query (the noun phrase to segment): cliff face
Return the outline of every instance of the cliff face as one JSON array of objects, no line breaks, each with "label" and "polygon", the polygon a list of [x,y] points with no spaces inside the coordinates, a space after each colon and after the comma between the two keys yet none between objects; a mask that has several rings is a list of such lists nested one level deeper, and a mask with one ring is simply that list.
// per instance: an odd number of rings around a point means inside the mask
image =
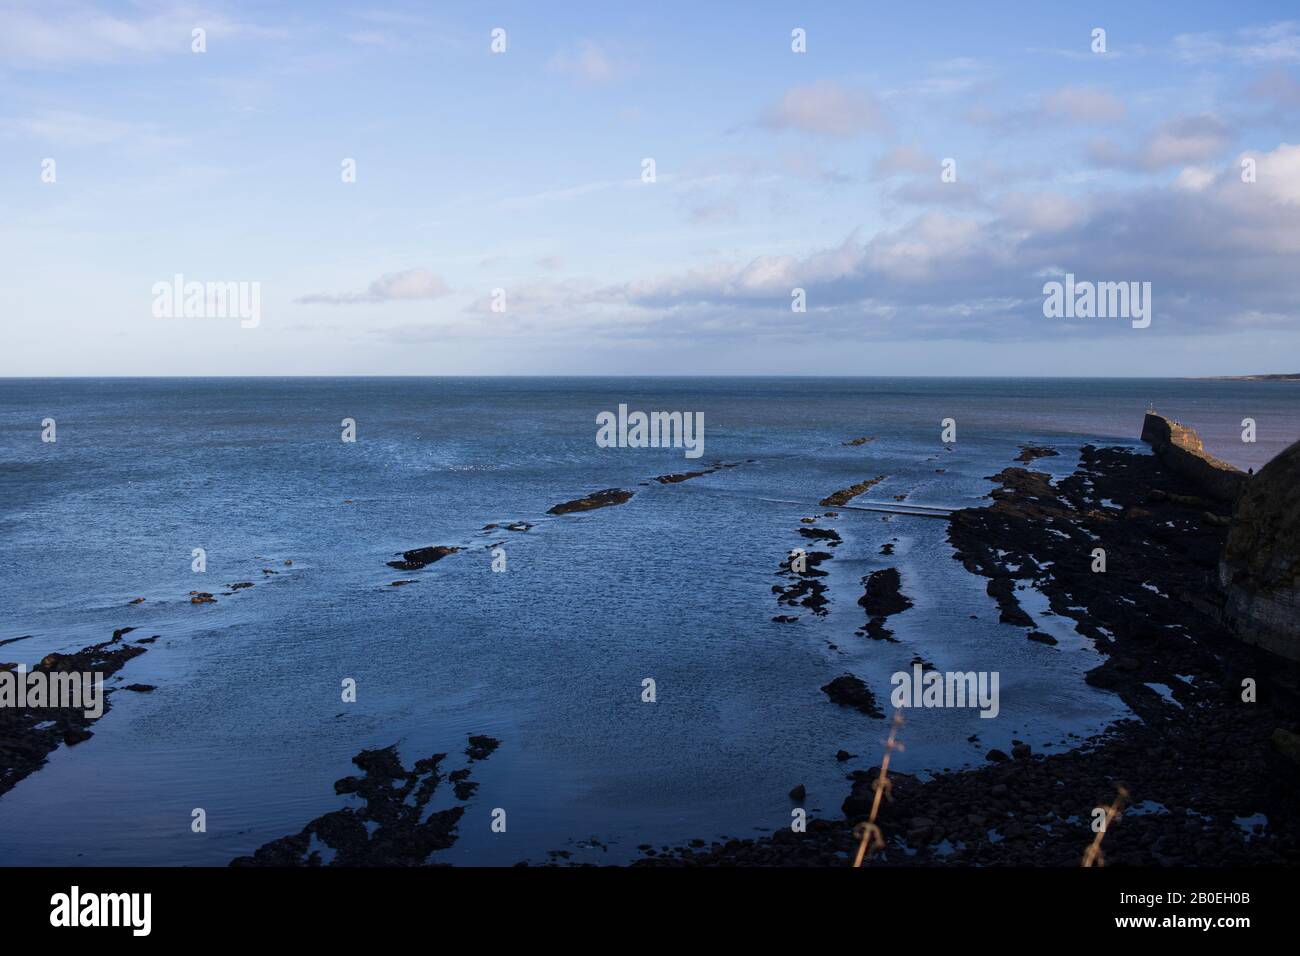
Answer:
[{"label": "cliff face", "polygon": [[1220,563],[1219,576],[1227,597],[1226,613],[1232,625],[1242,639],[1285,657],[1300,661],[1300,442],[1295,443],[1267,464],[1246,486],[1236,505]]},{"label": "cliff face", "polygon": [[1202,441],[1194,430],[1155,413],[1147,412],[1140,438],[1151,445],[1155,454],[1166,467],[1194,483],[1205,496],[1227,503],[1235,501],[1247,482],[1248,475],[1205,452]]}]

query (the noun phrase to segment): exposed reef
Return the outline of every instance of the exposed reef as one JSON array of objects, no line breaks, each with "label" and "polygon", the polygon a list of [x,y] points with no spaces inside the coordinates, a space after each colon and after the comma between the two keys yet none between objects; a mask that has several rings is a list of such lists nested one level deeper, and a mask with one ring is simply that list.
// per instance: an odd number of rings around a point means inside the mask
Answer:
[{"label": "exposed reef", "polygon": [[851,674],[846,673],[835,678],[821,688],[834,703],[857,710],[874,718],[880,718],[884,716],[876,703],[874,695],[861,679]]},{"label": "exposed reef", "polygon": [[560,515],[583,512],[623,504],[633,498],[634,492],[616,488],[612,488],[596,492],[581,498],[558,504],[549,509],[547,514]]},{"label": "exposed reef", "polygon": [[1040,458],[1057,456],[1060,453],[1054,448],[1029,444],[1022,444],[1020,453],[1014,460],[1025,463],[1030,463],[1035,460]]},{"label": "exposed reef", "polygon": [[[430,864],[430,854],[455,845],[457,825],[466,810],[458,806],[431,812],[426,811],[443,778],[439,768],[447,754],[436,754],[417,761],[409,771],[403,766],[395,745],[375,750],[364,750],[352,759],[363,775],[342,778],[334,784],[335,794],[357,796],[364,805],[331,811],[311,821],[298,833],[265,844],[249,856],[234,859],[230,866],[417,866]],[[458,799],[469,799],[477,785],[468,780],[469,768],[463,768],[450,774]],[[475,740],[486,741],[493,738],[470,737],[471,749]],[[482,759],[495,748],[495,740],[492,747],[475,759]]]},{"label": "exposed reef", "polygon": [[461,550],[461,548],[453,546],[432,546],[409,550],[402,553],[402,560],[386,562],[388,566],[399,570],[408,571],[419,570]]},{"label": "exposed reef", "polygon": [[895,567],[875,571],[862,579],[864,593],[857,603],[864,608],[869,618],[866,631],[874,639],[891,639],[894,633],[883,625],[889,617],[907,610],[913,606],[913,602],[901,592],[901,575]]},{"label": "exposed reef", "polygon": [[[0,706],[0,796],[9,791],[21,780],[42,767],[50,754],[61,744],[76,745],[94,736],[91,728],[97,721],[85,716],[84,708],[59,708]],[[127,627],[115,631],[111,640],[69,654],[51,653],[29,669],[28,673],[61,674],[75,675],[79,682],[83,674],[101,674],[106,681],[131,659],[146,652],[146,648],[124,642],[122,637],[135,629]],[[112,688],[105,686],[101,689],[104,714],[111,708]],[[16,671],[17,663],[0,663],[0,671]],[[141,689],[148,685],[131,685],[128,689]]]},{"label": "exposed reef", "polygon": [[653,480],[661,484],[674,484],[715,473],[723,469],[737,467],[738,463],[731,463],[715,462],[713,466],[702,470],[656,476]]},{"label": "exposed reef", "polygon": [[868,479],[844,489],[839,490],[820,500],[819,504],[824,507],[843,506],[856,497],[864,493],[885,479],[886,475],[880,475],[873,479]]},{"label": "exposed reef", "polygon": [[[795,579],[789,586],[773,585],[772,589],[779,603],[791,606],[804,606],[820,617],[827,613],[826,608],[829,602],[826,596],[827,587],[817,579],[827,575],[826,571],[820,569],[819,565],[833,556],[829,552],[813,551],[803,555],[802,566],[795,560],[788,561],[775,573]],[[798,618],[781,615],[772,620],[784,623],[792,622]]]}]

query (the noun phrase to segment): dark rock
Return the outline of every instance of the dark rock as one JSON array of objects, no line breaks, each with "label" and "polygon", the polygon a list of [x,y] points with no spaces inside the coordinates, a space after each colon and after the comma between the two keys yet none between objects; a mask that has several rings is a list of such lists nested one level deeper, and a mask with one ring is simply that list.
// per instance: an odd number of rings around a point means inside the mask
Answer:
[{"label": "dark rock", "polygon": [[595,492],[582,498],[555,505],[546,513],[556,515],[583,512],[625,503],[633,497],[634,493],[623,489],[613,488]]},{"label": "dark rock", "polygon": [[447,546],[430,546],[406,551],[402,553],[402,560],[398,561],[387,562],[387,566],[400,570],[408,571],[419,570],[427,566],[461,550],[459,547]]},{"label": "dark rock", "polygon": [[886,476],[880,475],[873,479],[868,479],[836,492],[820,500],[819,504],[824,507],[842,506],[884,480]]},{"label": "dark rock", "polygon": [[861,580],[865,587],[865,594],[857,601],[871,617],[885,618],[911,608],[914,604],[907,596],[901,593],[901,577],[897,569],[892,567],[873,572]]},{"label": "dark rock", "polygon": [[821,689],[833,702],[841,706],[850,707],[870,716],[879,718],[884,716],[877,706],[873,695],[864,682],[856,676],[847,673],[835,678]]},{"label": "dark rock", "polygon": [[[61,708],[0,706],[0,796],[9,791],[20,781],[43,766],[49,756],[60,744],[73,745],[89,740],[93,733],[89,729],[96,721],[85,716],[85,708]],[[122,643],[122,636],[134,628],[116,630],[112,639],[70,654],[51,653],[29,669],[29,674],[39,672],[49,675],[64,673],[78,675],[100,673],[106,680],[121,669],[129,660],[146,652],[145,648]],[[101,697],[104,714],[109,712],[113,695],[105,690]],[[0,668],[14,670],[15,664]]]},{"label": "dark rock", "polygon": [[829,542],[829,546],[833,547],[842,541],[841,537],[837,532],[832,529],[812,528],[800,528],[799,533],[804,537],[816,540],[824,540]]},{"label": "dark rock", "polygon": [[[438,768],[445,755],[440,753],[416,762],[411,770],[404,769],[394,746],[378,750],[364,750],[352,759],[363,775],[344,778],[334,784],[337,795],[357,795],[363,806],[338,809],[313,820],[298,833],[265,844],[252,855],[233,859],[231,866],[415,866],[427,864],[432,853],[454,845],[456,826],[465,811],[461,806],[426,814],[426,809],[442,778]],[[324,860],[315,845],[322,845],[335,853],[332,859]],[[468,781],[458,780],[458,789]]]},{"label": "dark rock", "polygon": [[492,737],[483,735],[472,735],[468,738],[469,746],[465,752],[472,760],[480,760],[485,759],[499,747],[500,741]]},{"label": "dark rock", "polygon": [[708,470],[670,474],[655,477],[653,480],[662,484],[670,484],[683,482],[691,479],[709,474],[717,469],[706,469]]},{"label": "dark rock", "polygon": [[1029,444],[1022,444],[1020,454],[1014,459],[1020,462],[1029,463],[1039,458],[1057,456],[1059,453],[1054,448]]}]

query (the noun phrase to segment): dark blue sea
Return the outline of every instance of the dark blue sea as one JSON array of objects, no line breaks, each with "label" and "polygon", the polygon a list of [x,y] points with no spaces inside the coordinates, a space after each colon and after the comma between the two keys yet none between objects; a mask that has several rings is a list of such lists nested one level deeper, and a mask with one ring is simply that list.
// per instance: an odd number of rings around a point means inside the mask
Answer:
[{"label": "dark blue sea", "polygon": [[[1086,442],[1135,448],[1147,405],[1197,428],[1214,455],[1255,469],[1300,435],[1300,384],[1170,380],[502,378],[274,379],[0,379],[0,642],[0,660],[31,664],[49,652],[78,650],[128,626],[161,638],[120,672],[122,682],[156,684],[153,693],[117,692],[89,742],[55,751],[47,765],[0,798],[0,861],[10,864],[223,864],[348,803],[332,791],[360,749],[397,744],[405,761],[463,750],[468,733],[499,737],[501,748],[474,768],[478,784],[445,863],[508,864],[569,850],[576,861],[624,862],[640,845],[755,835],[791,825],[789,789],[805,783],[809,815],[838,815],[847,771],[877,763],[888,723],[833,705],[819,688],[844,671],[860,675],[887,707],[890,675],[919,655],[943,670],[999,671],[1002,714],[994,721],[956,709],[910,713],[896,767],[918,773],[975,764],[1016,737],[1050,753],[1126,714],[1116,696],[1083,684],[1098,655],[1063,617],[1038,621],[1062,643],[1047,647],[1000,623],[994,602],[952,556],[944,521],[844,509],[832,525],[844,539],[826,565],[830,613],[777,624],[776,573],[821,497],[869,477],[889,476],[861,500],[977,507],[1026,441],[1060,450],[1031,467],[1064,476]],[[692,461],[679,449],[597,448],[595,416],[622,403],[633,409],[704,412],[705,455]],[[915,607],[891,619],[897,644],[860,638],[862,576],[893,565]],[[628,504],[577,515],[547,516],[550,506],[613,486],[636,492]],[[397,552],[431,544],[465,549],[418,572],[386,568]],[[721,461],[741,464],[675,485],[649,479]],[[532,530],[483,532],[484,525],[523,520]],[[503,542],[507,571],[493,572],[491,546]],[[492,809],[508,811],[507,833],[491,832]],[[341,680],[356,679],[358,702],[342,703]],[[192,809],[206,810],[208,832],[191,833]],[[342,419],[356,420],[357,442],[340,442]],[[1241,442],[1244,417],[1257,421],[1258,442]],[[942,419],[956,419],[957,442],[943,445]],[[191,590],[217,593],[216,604],[191,605]],[[57,421],[57,442],[41,442],[44,418]],[[206,549],[206,572],[191,571],[192,549]],[[657,702],[641,702],[644,678],[656,680]],[[256,586],[226,597],[225,584],[247,581]]]}]

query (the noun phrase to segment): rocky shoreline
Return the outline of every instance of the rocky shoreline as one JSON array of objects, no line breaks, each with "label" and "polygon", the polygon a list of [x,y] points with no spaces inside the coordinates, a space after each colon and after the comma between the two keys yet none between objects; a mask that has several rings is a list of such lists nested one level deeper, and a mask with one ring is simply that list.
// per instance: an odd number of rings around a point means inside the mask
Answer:
[{"label": "rocky shoreline", "polygon": [[[43,767],[51,753],[61,745],[70,746],[80,744],[93,736],[92,728],[98,718],[88,718],[82,709],[2,706],[0,710],[0,795],[5,794],[23,779]],[[111,639],[70,654],[51,653],[30,669],[29,673],[61,674],[101,674],[105,682],[133,658],[146,652],[147,648],[137,645],[152,642],[157,638],[150,638],[131,644],[122,639],[135,628],[127,627],[115,631]],[[102,689],[103,713],[110,711],[114,689],[104,685]],[[134,684],[119,689],[145,692],[153,690],[152,685]],[[18,663],[0,663],[0,671],[16,671]],[[11,644],[27,638],[16,638],[2,643]]]},{"label": "rocky shoreline", "polygon": [[[983,865],[1078,866],[1093,836],[1090,824],[1094,808],[1111,804],[1124,787],[1129,805],[1103,838],[1107,865],[1181,866],[1276,865],[1300,863],[1300,745],[1296,667],[1239,641],[1223,621],[1223,601],[1213,584],[1232,509],[1153,456],[1085,445],[1077,471],[1056,483],[1043,473],[1012,466],[992,478],[999,483],[989,506],[958,511],[950,518],[949,539],[966,570],[984,578],[1005,623],[1023,627],[1029,640],[1042,638],[1015,595],[1029,585],[1047,595],[1052,613],[1072,620],[1103,656],[1085,680],[1117,694],[1136,714],[1063,754],[1038,755],[1018,740],[1010,755],[991,750],[985,766],[920,779],[891,771],[889,795],[877,819],[887,842],[868,865]],[[867,817],[879,770],[848,773],[841,818],[810,820],[804,834],[786,828],[767,837],[648,851],[636,866],[846,866],[860,844],[854,826]],[[882,576],[860,601],[869,612],[901,609],[895,581]],[[875,704],[843,676],[822,689],[838,703],[871,712]],[[1025,445],[1019,460],[1030,462],[1052,450]],[[1097,569],[1097,548],[1104,552],[1104,571]]]}]

